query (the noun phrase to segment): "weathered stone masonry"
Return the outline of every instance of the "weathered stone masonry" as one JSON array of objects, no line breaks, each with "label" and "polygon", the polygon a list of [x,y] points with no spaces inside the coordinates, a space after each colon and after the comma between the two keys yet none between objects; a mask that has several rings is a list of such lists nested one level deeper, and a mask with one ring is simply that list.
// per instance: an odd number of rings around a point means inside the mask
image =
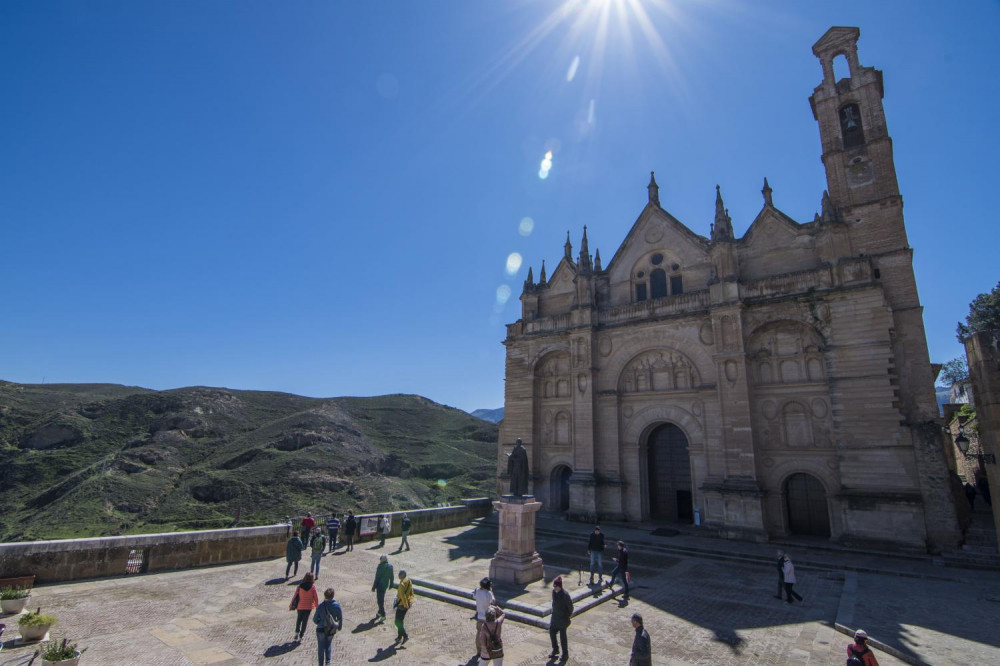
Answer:
[{"label": "weathered stone masonry", "polygon": [[[506,454],[518,436],[529,450],[535,495],[550,509],[581,519],[692,520],[695,514],[723,536],[763,540],[792,533],[817,534],[837,540],[918,549],[954,546],[958,539],[955,511],[948,486],[930,364],[882,100],[882,73],[857,61],[858,28],[831,28],[814,46],[824,77],[809,99],[819,128],[828,188],[821,201],[822,213],[806,224],[792,220],[774,205],[772,189],[764,180],[763,206],[744,236],[737,239],[720,191],[709,237],[696,234],[661,207],[655,177],[648,184],[648,202],[607,267],[590,255],[585,227],[579,255],[574,259],[569,239],[550,279],[543,264],[537,283],[530,271],[521,296],[522,317],[507,329],[505,418],[501,425],[498,464],[502,486]],[[850,76],[834,80],[833,59],[845,56]]]}]

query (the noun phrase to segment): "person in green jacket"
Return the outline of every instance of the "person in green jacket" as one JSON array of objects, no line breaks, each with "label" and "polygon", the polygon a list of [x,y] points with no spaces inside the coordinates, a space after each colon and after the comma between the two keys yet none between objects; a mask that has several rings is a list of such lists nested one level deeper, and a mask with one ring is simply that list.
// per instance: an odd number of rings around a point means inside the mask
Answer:
[{"label": "person in green jacket", "polygon": [[393,586],[394,578],[393,567],[388,562],[387,556],[383,554],[380,558],[372,588],[376,595],[378,610],[375,619],[385,620],[386,616],[384,605],[386,591]]},{"label": "person in green jacket", "polygon": [[293,535],[286,543],[286,567],[285,580],[289,580],[289,572],[294,564],[294,575],[297,575],[298,564],[301,559],[301,554],[305,547],[300,539],[297,535]]}]

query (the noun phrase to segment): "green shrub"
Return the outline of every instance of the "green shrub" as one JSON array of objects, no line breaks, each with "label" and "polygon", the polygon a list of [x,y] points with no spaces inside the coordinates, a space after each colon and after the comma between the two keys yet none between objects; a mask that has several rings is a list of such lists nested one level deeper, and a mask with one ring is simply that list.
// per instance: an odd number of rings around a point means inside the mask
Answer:
[{"label": "green shrub", "polygon": [[68,644],[67,638],[60,641],[48,641],[42,645],[40,657],[45,660],[52,662],[56,662],[77,657],[77,644]]},{"label": "green shrub", "polygon": [[9,587],[0,588],[0,600],[13,600],[22,599],[30,596],[31,588]]},{"label": "green shrub", "polygon": [[56,616],[49,614],[41,614],[40,606],[36,611],[29,611],[21,615],[19,621],[19,626],[31,627],[45,625],[54,626],[57,621]]}]

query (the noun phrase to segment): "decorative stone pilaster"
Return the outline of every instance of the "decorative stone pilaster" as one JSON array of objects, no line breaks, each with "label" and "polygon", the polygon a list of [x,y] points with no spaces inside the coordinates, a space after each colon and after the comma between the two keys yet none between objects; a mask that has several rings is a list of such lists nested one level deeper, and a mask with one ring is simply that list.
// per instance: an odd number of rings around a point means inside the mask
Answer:
[{"label": "decorative stone pilaster", "polygon": [[499,513],[499,549],[490,564],[490,579],[521,585],[540,580],[543,576],[543,563],[535,547],[535,536],[536,514],[543,505],[532,496],[517,497],[505,494],[500,501],[494,501],[493,505]]}]

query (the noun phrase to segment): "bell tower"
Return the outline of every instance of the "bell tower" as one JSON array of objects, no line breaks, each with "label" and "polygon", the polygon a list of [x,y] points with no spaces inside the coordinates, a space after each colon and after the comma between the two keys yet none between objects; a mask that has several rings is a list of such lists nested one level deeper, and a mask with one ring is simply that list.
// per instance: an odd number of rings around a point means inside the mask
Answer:
[{"label": "bell tower", "polygon": [[[823,80],[810,98],[813,115],[818,122],[830,199],[841,220],[850,225],[853,254],[871,255],[908,247],[902,214],[902,205],[894,166],[892,142],[888,132],[882,101],[884,94],[882,72],[872,67],[864,67],[859,62],[857,48],[860,31],[857,27],[833,27],[811,48],[822,64]],[[835,78],[834,59],[845,57],[849,75],[838,82]]]}]

